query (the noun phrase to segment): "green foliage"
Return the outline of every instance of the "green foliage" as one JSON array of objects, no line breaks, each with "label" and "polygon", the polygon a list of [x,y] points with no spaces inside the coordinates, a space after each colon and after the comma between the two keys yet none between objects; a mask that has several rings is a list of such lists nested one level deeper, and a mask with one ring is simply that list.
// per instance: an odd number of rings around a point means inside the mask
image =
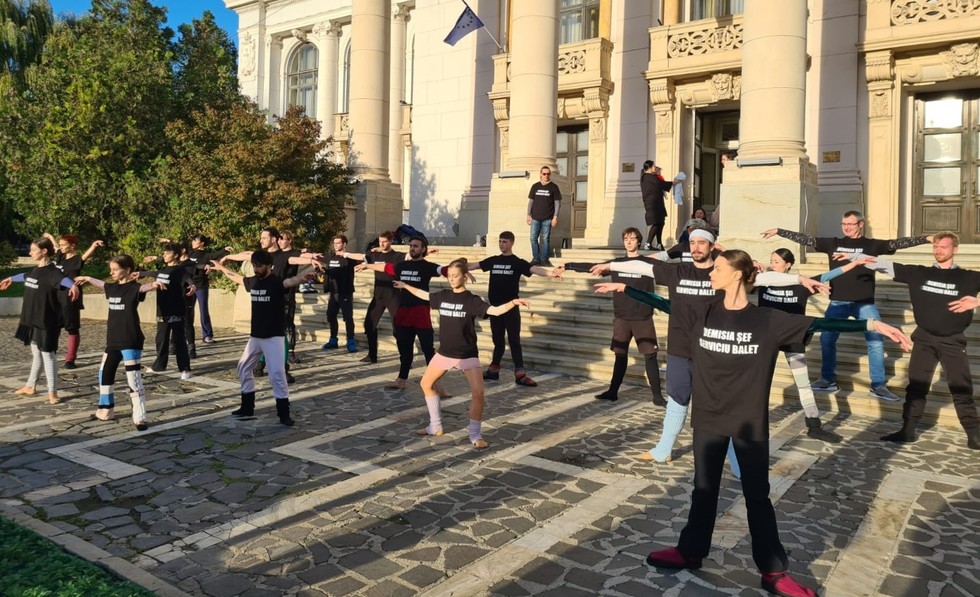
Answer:
[{"label": "green foliage", "polygon": [[104,569],[64,551],[60,547],[30,531],[0,517],[0,595],[15,597],[87,597],[93,595],[109,597],[148,597],[153,594],[134,584],[119,579]]},{"label": "green foliage", "polygon": [[0,0],[0,76],[9,75],[8,84],[23,86],[25,70],[38,61],[47,38],[54,28],[54,15],[48,0]]},{"label": "green foliage", "polygon": [[0,241],[0,268],[6,267],[13,263],[17,259],[17,255],[12,245],[6,241]]}]

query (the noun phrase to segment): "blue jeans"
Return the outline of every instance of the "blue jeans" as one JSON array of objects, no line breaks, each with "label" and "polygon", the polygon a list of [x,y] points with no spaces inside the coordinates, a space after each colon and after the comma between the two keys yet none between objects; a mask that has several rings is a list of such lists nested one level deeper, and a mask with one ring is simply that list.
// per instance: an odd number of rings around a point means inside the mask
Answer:
[{"label": "blue jeans", "polygon": [[[881,319],[877,307],[872,303],[866,303],[846,301],[832,301],[827,308],[825,317],[829,318],[846,319],[852,317],[856,319]],[[882,335],[876,332],[865,332],[868,349],[870,376],[873,387],[885,384],[884,351]],[[822,352],[821,377],[828,381],[836,381],[836,344],[840,333],[832,332],[821,332],[820,340]]]},{"label": "blue jeans", "polygon": [[209,287],[197,289],[195,294],[200,312],[200,320],[202,331],[202,338],[208,338],[213,337],[213,331],[208,302],[209,296]]},{"label": "blue jeans", "polygon": [[[533,261],[540,262],[548,260],[550,256],[550,246],[549,246],[551,230],[551,219],[541,221],[532,219],[530,226],[530,241]],[[539,251],[539,235],[541,238],[541,243]]]}]

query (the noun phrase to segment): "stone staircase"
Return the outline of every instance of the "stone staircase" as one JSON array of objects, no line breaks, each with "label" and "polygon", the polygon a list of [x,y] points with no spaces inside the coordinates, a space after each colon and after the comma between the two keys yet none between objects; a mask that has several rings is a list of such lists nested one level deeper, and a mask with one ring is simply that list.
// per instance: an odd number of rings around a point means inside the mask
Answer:
[{"label": "stone staircase", "polygon": [[[569,272],[562,282],[535,276],[522,282],[522,296],[531,302],[531,308],[523,311],[522,343],[527,367],[539,371],[555,371],[607,381],[612,374],[613,356],[609,349],[612,315],[611,296],[593,294],[592,286],[598,279]],[[838,380],[841,390],[832,394],[816,394],[821,409],[837,412],[850,412],[897,419],[901,416],[901,403],[887,403],[868,396],[869,386],[866,346],[862,334],[843,334],[838,343]],[[883,319],[888,323],[901,325],[908,334],[914,329],[907,288],[879,276],[877,300]],[[323,343],[327,339],[325,294],[300,295],[297,317],[301,340]],[[930,394],[926,418],[945,426],[959,426],[945,381],[937,368],[934,388]],[[890,388],[902,398],[907,380],[908,357],[893,343],[886,341],[885,358]],[[373,274],[358,274],[354,313],[359,346],[366,350],[363,328],[364,313],[370,300]],[[781,358],[776,367],[771,398],[773,404],[797,401],[797,392],[788,368]],[[601,262],[622,254],[620,249],[564,249],[560,258],[552,259],[555,265],[568,261]],[[458,256],[477,261],[487,256],[487,248],[445,246],[431,260],[445,265]],[[980,323],[975,323],[966,331],[970,344],[968,348],[975,385],[980,388]],[[903,263],[932,264],[931,247],[924,246],[899,252],[893,259]],[[632,349],[626,383],[646,386],[642,362],[638,353]],[[980,246],[963,246],[956,261],[961,267],[980,268]],[[823,255],[812,255],[808,264],[796,264],[797,273],[814,276],[827,270]],[[481,359],[488,363],[492,347],[489,324],[483,321],[479,335]],[[815,338],[808,351],[811,379],[818,378],[821,358],[819,340]],[[388,316],[381,322],[381,351],[396,351]],[[826,296],[812,297],[808,314],[818,316],[823,313],[828,303]],[[477,283],[468,285],[469,290],[486,297],[487,275],[476,271]],[[658,313],[654,319],[662,341],[665,345],[668,317]],[[505,370],[512,368],[508,351],[503,362]],[[433,280],[432,289],[444,287],[446,282]],[[509,379],[506,371],[501,380]]]}]

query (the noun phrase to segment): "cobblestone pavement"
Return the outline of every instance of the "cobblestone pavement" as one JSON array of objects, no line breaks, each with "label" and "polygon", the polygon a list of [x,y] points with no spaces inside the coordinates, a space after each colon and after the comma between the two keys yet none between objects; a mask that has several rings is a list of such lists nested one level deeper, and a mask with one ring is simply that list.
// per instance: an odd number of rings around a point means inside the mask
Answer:
[{"label": "cobblestone pavement", "polygon": [[[662,412],[647,400],[648,390],[626,389],[614,405],[593,400],[603,384],[550,372],[534,372],[539,388],[522,388],[503,381],[488,384],[485,434],[492,447],[485,452],[471,449],[465,432],[468,395],[463,376],[451,375],[446,386],[457,396],[444,402],[445,437],[420,439],[413,432],[426,421],[418,385],[400,393],[380,389],[397,371],[396,354],[383,354],[378,365],[359,364],[362,353],[324,352],[309,343],[301,345],[292,393],[295,428],[278,426],[266,381],[259,384],[257,417],[238,421],[228,415],[239,399],[234,367],[245,337],[222,329],[215,344],[200,347],[193,378],[182,382],[174,371],[146,377],[150,430],[136,433],[123,403],[113,423],[91,420],[96,397],[95,377],[105,324],[85,321],[80,369],[58,373],[65,403],[47,406],[42,386],[37,398],[12,395],[25,379],[28,351],[11,339],[15,320],[0,319],[0,511],[163,595],[363,595],[371,597],[409,595],[760,595],[738,482],[725,473],[712,552],[701,571],[665,573],[646,567],[644,557],[651,549],[673,545],[687,517],[693,462],[689,428],[682,434],[671,465],[644,464],[628,456],[658,437]],[[896,423],[842,415],[825,423],[846,438],[836,447],[806,438],[801,413],[790,407],[772,409],[772,494],[793,573],[828,595],[980,595],[980,468],[960,429],[932,428],[911,446],[881,444],[876,437]]]}]

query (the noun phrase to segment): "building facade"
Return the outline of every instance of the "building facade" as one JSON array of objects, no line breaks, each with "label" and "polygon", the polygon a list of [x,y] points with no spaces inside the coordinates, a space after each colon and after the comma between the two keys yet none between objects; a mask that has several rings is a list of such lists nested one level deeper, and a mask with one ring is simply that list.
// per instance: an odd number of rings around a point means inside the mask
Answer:
[{"label": "building facade", "polygon": [[[980,240],[980,0],[471,0],[468,4],[486,26],[451,46],[443,42],[465,7],[460,0],[224,0],[239,16],[239,78],[243,90],[273,115],[296,103],[321,122],[324,136],[333,137],[336,155],[356,168],[363,183],[350,214],[350,232],[359,239],[406,222],[431,236],[465,244],[508,228],[526,238],[524,218],[528,189],[543,164],[553,168],[565,198],[552,246],[615,246],[624,227],[644,223],[639,182],[642,161],[653,158],[668,176],[684,171],[683,205],[670,205],[669,230],[677,231],[695,207],[720,208],[721,237],[734,246],[759,246],[758,231],[775,226],[829,235],[838,234],[840,213],[850,208],[866,212],[872,235],[882,238],[952,229],[970,244]],[[721,153],[738,150],[736,165],[721,171]]]}]

